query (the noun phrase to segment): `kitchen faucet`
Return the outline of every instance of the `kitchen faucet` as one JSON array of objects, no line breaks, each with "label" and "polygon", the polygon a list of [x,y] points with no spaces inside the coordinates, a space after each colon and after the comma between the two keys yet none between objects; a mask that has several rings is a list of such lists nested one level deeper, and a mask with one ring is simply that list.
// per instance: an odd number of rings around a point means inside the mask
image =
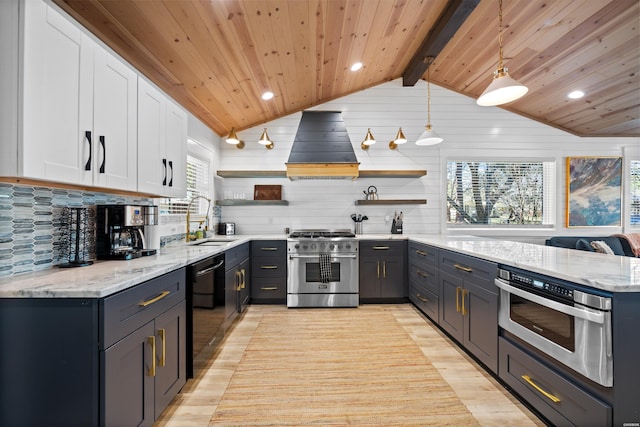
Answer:
[{"label": "kitchen faucet", "polygon": [[186,242],[190,242],[190,210],[192,205],[194,201],[198,199],[202,199],[207,200],[208,204],[205,221],[206,222],[205,229],[208,229],[209,219],[209,212],[211,204],[211,199],[204,196],[199,195],[192,198],[188,205],[187,209],[186,224],[186,234],[185,236]]}]

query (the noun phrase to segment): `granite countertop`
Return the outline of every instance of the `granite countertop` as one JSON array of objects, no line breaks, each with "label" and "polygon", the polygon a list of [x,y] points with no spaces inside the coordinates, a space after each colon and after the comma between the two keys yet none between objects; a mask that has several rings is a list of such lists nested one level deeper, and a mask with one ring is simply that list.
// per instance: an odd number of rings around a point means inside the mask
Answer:
[{"label": "granite countertop", "polygon": [[[221,246],[207,246],[194,243],[173,246],[161,249],[156,255],[127,261],[96,261],[91,267],[57,268],[0,279],[0,298],[101,298],[219,253],[252,240],[285,240],[286,235],[274,235],[236,236],[216,236],[215,240],[223,240]],[[640,292],[640,259],[618,256],[613,256],[511,241],[464,236],[370,234],[357,236],[360,240],[383,239],[408,239],[488,260],[563,279],[598,289],[614,292]]]}]

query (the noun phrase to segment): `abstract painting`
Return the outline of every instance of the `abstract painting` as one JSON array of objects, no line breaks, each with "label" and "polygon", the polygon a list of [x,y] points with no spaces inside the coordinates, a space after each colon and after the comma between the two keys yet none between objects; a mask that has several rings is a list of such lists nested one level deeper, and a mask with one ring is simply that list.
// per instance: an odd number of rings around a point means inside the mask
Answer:
[{"label": "abstract painting", "polygon": [[567,157],[567,227],[610,226],[621,226],[621,205],[622,157]]}]

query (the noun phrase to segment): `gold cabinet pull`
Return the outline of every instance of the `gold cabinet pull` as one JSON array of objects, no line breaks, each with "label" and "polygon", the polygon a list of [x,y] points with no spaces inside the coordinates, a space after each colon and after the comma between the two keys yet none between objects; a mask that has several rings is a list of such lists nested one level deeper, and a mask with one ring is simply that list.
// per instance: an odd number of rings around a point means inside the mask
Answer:
[{"label": "gold cabinet pull", "polygon": [[377,278],[380,278],[380,263],[381,262],[377,261]]},{"label": "gold cabinet pull", "polygon": [[386,278],[386,261],[383,261],[383,278],[387,279]]},{"label": "gold cabinet pull", "polygon": [[235,285],[236,291],[240,291],[241,289],[241,273],[239,270],[235,272]]},{"label": "gold cabinet pull", "polygon": [[472,268],[466,267],[462,265],[456,263],[454,266],[455,268],[466,272],[472,272],[473,270]]},{"label": "gold cabinet pull", "polygon": [[278,290],[278,287],[261,287],[261,290],[264,291],[274,291]]},{"label": "gold cabinet pull", "polygon": [[429,275],[429,274],[419,270],[415,273],[419,276],[423,278],[427,278]]},{"label": "gold cabinet pull", "polygon": [[141,307],[146,307],[164,298],[171,293],[169,292],[171,291],[163,291],[160,295],[156,296],[156,297],[146,301],[144,301],[138,304]]},{"label": "gold cabinet pull", "polygon": [[522,375],[521,377],[529,384],[535,389],[554,403],[557,403],[561,402],[561,399],[554,395],[548,392],[543,389],[538,385],[527,375]]},{"label": "gold cabinet pull", "polygon": [[276,247],[261,247],[260,250],[265,251],[276,251],[279,249]]},{"label": "gold cabinet pull", "polygon": [[278,269],[278,266],[272,265],[264,265],[259,267],[262,269],[269,270]]},{"label": "gold cabinet pull", "polygon": [[245,269],[241,269],[241,275],[242,279],[241,284],[241,289],[244,289],[246,285],[246,271]]},{"label": "gold cabinet pull", "polygon": [[416,296],[419,300],[425,303],[429,302],[430,301],[419,293],[417,293]]},{"label": "gold cabinet pull", "polygon": [[164,328],[160,329],[159,328],[159,333],[161,341],[162,341],[162,351],[160,360],[159,365],[160,367],[164,367],[166,364],[166,331]]},{"label": "gold cabinet pull", "polygon": [[150,376],[155,377],[156,373],[156,347],[155,336],[149,336],[148,339],[149,343],[151,346],[151,351],[152,359],[151,366],[148,372],[149,377]]},{"label": "gold cabinet pull", "polygon": [[428,256],[431,255],[427,252],[420,250],[416,250],[415,253],[421,256]]},{"label": "gold cabinet pull", "polygon": [[456,312],[460,312],[461,311],[460,302],[460,297],[459,297],[461,289],[460,287],[456,287]]},{"label": "gold cabinet pull", "polygon": [[464,289],[462,289],[461,302],[461,311],[463,316],[465,316],[467,315],[467,311],[465,303],[465,299],[468,294],[468,290]]},{"label": "gold cabinet pull", "polygon": [[373,246],[373,250],[387,250],[391,248],[388,246]]}]

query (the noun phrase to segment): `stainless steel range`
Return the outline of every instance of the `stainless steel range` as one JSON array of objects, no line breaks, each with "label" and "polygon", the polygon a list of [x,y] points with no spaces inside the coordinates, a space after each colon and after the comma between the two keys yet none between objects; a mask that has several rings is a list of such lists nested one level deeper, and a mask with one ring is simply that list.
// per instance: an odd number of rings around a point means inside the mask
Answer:
[{"label": "stainless steel range", "polygon": [[288,256],[287,307],[355,307],[359,305],[358,243],[354,233],[348,230],[298,230],[292,232],[287,240]]}]

